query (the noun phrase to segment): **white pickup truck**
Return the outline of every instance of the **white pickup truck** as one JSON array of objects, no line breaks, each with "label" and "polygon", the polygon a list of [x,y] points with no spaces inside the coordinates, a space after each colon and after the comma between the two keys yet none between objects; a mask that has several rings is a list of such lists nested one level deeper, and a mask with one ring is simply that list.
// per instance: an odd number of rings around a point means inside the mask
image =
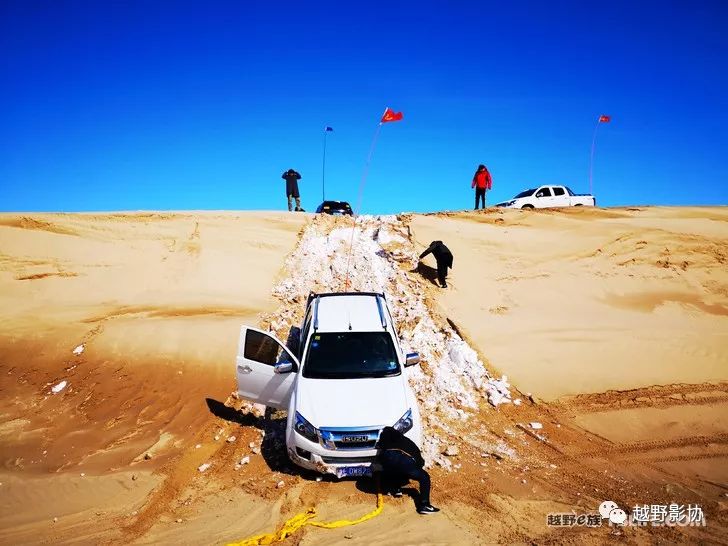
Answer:
[{"label": "white pickup truck", "polygon": [[575,206],[596,206],[596,200],[594,196],[586,194],[575,194],[568,186],[550,185],[542,185],[540,187],[524,191],[516,195],[513,199],[496,204],[500,207],[525,209],[544,208],[566,207]]},{"label": "white pickup truck", "polygon": [[404,353],[384,293],[346,292],[309,295],[297,350],[293,351],[269,333],[246,326],[241,327],[236,365],[238,392],[241,397],[276,408],[287,410],[286,442],[289,458],[301,467],[342,477],[354,477],[371,474],[380,432],[386,426],[394,427],[419,445],[422,437],[420,413],[417,400],[408,382],[409,368],[419,363],[418,353]]}]

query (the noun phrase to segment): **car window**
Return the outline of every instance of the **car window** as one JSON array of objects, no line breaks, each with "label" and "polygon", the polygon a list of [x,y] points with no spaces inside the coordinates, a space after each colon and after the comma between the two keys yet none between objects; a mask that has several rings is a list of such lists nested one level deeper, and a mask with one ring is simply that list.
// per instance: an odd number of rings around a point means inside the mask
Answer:
[{"label": "car window", "polygon": [[285,352],[282,347],[275,339],[268,335],[254,330],[247,330],[244,348],[244,358],[272,366],[281,361],[286,360],[285,356]]},{"label": "car window", "polygon": [[304,318],[303,325],[303,332],[307,332],[311,317],[312,313],[313,301],[307,308]]},{"label": "car window", "polygon": [[303,376],[308,378],[329,379],[344,379],[398,376],[401,371],[392,338],[387,332],[345,332],[343,333],[315,333],[311,336],[306,359],[303,369]]},{"label": "car window", "polygon": [[553,190],[555,196],[560,196],[565,194],[565,192],[564,188],[560,187],[554,187]]},{"label": "car window", "polygon": [[522,192],[516,195],[514,198],[515,199],[531,196],[536,190],[534,187],[533,189],[529,189]]},{"label": "car window", "polygon": [[304,344],[308,336],[311,324],[312,311],[313,303],[308,306],[304,319],[302,328],[300,332],[299,342],[297,346],[299,359],[303,354]]},{"label": "car window", "polygon": [[566,189],[569,195],[571,196],[575,196],[574,192],[568,187],[566,187]]},{"label": "car window", "polygon": [[388,306],[384,308],[386,309],[388,323],[392,326],[395,342],[395,350],[402,354],[401,343],[394,326],[395,323],[390,312]]},{"label": "car window", "polygon": [[543,188],[539,190],[538,191],[535,196],[538,197],[550,197],[551,193],[549,188]]}]

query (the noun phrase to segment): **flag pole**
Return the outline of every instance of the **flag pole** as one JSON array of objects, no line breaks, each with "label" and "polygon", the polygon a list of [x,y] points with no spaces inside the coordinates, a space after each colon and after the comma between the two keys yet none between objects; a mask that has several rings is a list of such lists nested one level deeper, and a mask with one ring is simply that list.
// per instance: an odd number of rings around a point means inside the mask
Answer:
[{"label": "flag pole", "polygon": [[589,191],[590,195],[593,195],[593,163],[595,148],[595,142],[598,128],[601,122],[601,114],[598,119],[593,133],[593,137],[591,147],[590,159],[589,170]]},{"label": "flag pole", "polygon": [[322,175],[322,202],[325,201],[325,174],[326,154],[327,130],[328,126],[324,126],[323,150]]}]

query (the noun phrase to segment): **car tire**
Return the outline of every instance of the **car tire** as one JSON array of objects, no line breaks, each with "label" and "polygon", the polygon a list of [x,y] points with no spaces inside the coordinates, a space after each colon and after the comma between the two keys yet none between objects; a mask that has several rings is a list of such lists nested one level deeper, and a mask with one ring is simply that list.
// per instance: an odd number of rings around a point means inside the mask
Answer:
[{"label": "car tire", "polygon": [[534,209],[534,206],[529,204],[526,204],[521,207],[522,210],[529,210]]}]

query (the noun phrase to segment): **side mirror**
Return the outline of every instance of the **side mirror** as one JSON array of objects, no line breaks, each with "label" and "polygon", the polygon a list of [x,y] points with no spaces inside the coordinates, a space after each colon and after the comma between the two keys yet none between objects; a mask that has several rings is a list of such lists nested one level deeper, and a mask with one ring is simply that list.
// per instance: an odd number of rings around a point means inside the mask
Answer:
[{"label": "side mirror", "polygon": [[274,365],[274,372],[278,374],[284,374],[292,372],[294,367],[294,364],[290,362],[283,362],[278,364]]},{"label": "side mirror", "polygon": [[406,354],[405,367],[409,367],[420,363],[420,357],[419,353],[413,352],[415,353],[410,353]]}]

